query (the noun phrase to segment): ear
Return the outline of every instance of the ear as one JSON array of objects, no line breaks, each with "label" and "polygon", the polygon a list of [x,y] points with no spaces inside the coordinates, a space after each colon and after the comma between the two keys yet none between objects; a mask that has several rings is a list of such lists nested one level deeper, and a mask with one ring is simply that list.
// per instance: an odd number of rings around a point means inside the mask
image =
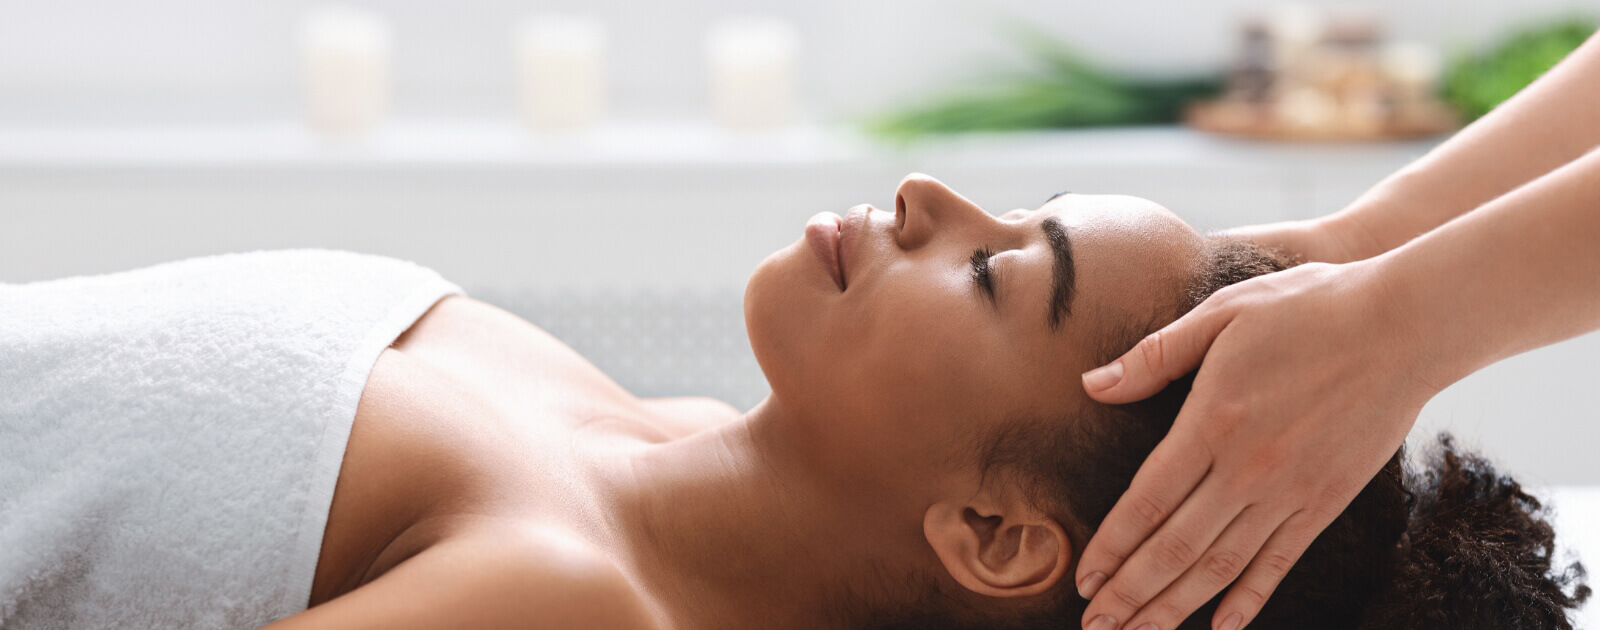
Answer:
[{"label": "ear", "polygon": [[965,501],[936,503],[925,512],[924,534],[950,575],[967,589],[980,594],[998,597],[1014,597],[1041,594],[1057,584],[1068,567],[1072,557],[1071,542],[1060,525],[1049,516],[1018,502],[1005,503],[990,501],[981,496]]}]

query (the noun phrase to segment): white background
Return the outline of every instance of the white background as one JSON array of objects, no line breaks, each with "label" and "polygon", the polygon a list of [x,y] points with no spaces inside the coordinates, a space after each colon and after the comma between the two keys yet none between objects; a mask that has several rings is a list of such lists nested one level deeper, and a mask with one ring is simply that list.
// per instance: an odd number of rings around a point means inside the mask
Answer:
[{"label": "white background", "polygon": [[[1094,57],[1117,67],[1158,72],[1212,68],[1230,55],[1237,19],[1275,4],[1258,0],[986,0],[810,0],[803,2],[772,0],[570,0],[548,1],[475,0],[393,0],[349,3],[383,12],[394,25],[397,111],[400,115],[508,114],[513,102],[510,30],[517,17],[545,11],[583,12],[600,18],[612,32],[612,86],[618,108],[628,116],[695,116],[706,110],[702,35],[715,18],[735,13],[788,17],[801,30],[806,101],[815,116],[826,121],[869,110],[985,68],[982,58],[1007,55],[1004,25],[1014,19],[1060,35]],[[86,119],[129,120],[276,118],[296,115],[298,70],[294,32],[302,11],[319,3],[302,0],[50,0],[3,0],[0,13],[0,116],[77,121]],[[1393,37],[1436,44],[1448,50],[1475,46],[1517,24],[1579,10],[1596,13],[1595,0],[1404,0],[1396,2],[1313,2],[1311,6],[1364,8],[1384,17]]]}]

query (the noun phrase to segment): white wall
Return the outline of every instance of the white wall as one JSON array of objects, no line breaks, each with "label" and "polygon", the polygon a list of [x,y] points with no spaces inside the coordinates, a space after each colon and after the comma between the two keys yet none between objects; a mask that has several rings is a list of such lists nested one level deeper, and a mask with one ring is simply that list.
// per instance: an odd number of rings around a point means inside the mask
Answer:
[{"label": "white wall", "polygon": [[[705,109],[701,35],[713,18],[737,11],[790,17],[803,31],[806,101],[822,121],[857,114],[972,74],[984,55],[1006,56],[1002,27],[1008,15],[1061,35],[1091,54],[1116,65],[1136,69],[1209,68],[1229,56],[1237,17],[1273,4],[1259,0],[994,0],[990,1],[864,0],[551,0],[536,2],[505,0],[357,0],[392,17],[396,33],[397,114],[508,114],[512,103],[509,23],[520,15],[550,9],[596,14],[612,28],[613,85],[618,109],[624,116],[700,115]],[[303,10],[318,3],[302,0],[0,0],[0,120],[174,120],[296,117],[298,110],[295,24]],[[1339,4],[1373,7],[1387,18],[1395,36],[1451,46],[1476,44],[1511,24],[1577,10],[1600,12],[1595,0],[1411,0]]]}]

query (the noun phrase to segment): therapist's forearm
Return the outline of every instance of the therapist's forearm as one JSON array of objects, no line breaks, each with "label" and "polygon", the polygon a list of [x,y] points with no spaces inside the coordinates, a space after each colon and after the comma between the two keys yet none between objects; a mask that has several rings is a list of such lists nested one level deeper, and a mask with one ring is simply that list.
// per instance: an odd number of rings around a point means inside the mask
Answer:
[{"label": "therapist's forearm", "polygon": [[1396,314],[1415,343],[1410,349],[1413,378],[1436,391],[1498,360],[1600,328],[1600,149],[1596,149],[1536,180],[1379,257],[1360,264],[1372,270],[1385,308]]},{"label": "therapist's forearm", "polygon": [[1574,159],[1600,143],[1600,34],[1590,39],[1540,79],[1421,158],[1379,183],[1343,210],[1318,220],[1335,235],[1352,261],[1374,256],[1399,246],[1428,231]]}]

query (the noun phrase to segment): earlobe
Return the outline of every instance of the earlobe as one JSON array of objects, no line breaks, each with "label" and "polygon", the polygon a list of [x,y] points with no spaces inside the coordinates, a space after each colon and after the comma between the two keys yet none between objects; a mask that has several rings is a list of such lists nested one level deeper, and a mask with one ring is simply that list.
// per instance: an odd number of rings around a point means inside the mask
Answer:
[{"label": "earlobe", "polygon": [[1071,560],[1071,544],[1063,529],[1049,516],[1021,506],[1008,506],[1004,510],[991,505],[949,502],[942,502],[929,507],[925,514],[924,525],[925,536],[946,569],[956,581],[973,592],[996,597],[1010,597],[1034,595],[1047,591],[1059,582]]}]

